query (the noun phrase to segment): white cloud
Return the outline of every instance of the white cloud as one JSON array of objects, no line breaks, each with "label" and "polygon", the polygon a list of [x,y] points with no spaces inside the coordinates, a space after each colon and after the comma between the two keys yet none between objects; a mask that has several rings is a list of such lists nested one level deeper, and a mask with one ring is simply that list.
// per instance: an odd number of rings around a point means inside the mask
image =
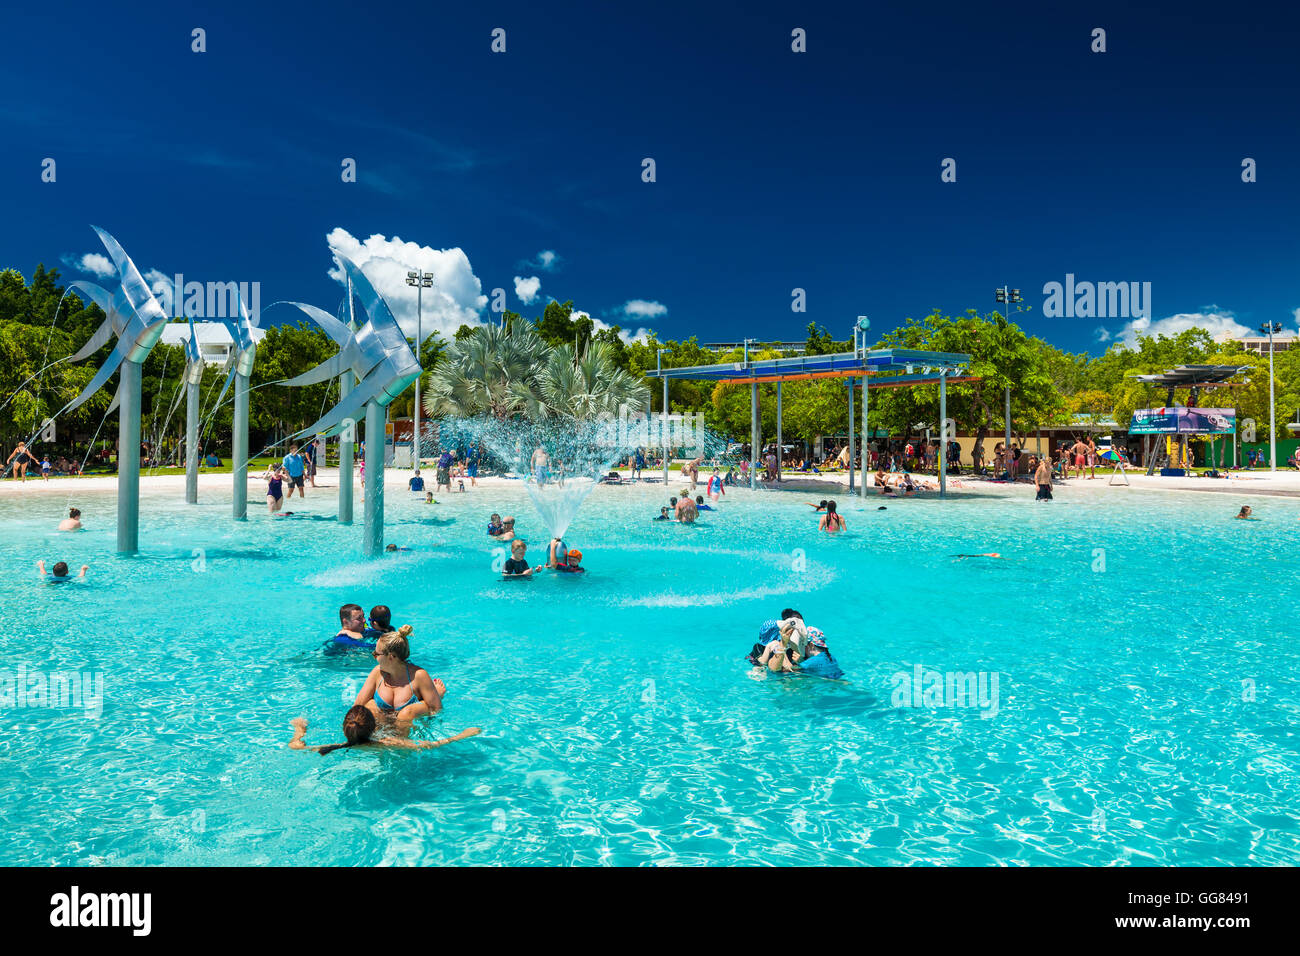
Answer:
[{"label": "white cloud", "polygon": [[650,301],[635,299],[624,303],[623,312],[628,316],[640,318],[654,318],[666,314],[668,310],[666,306],[656,301]]},{"label": "white cloud", "polygon": [[1206,330],[1216,339],[1243,337],[1256,334],[1254,330],[1236,321],[1230,312],[1222,311],[1182,313],[1156,320],[1140,318],[1127,322],[1115,337],[1116,341],[1130,347],[1136,347],[1138,334],[1151,337],[1162,335],[1171,337],[1189,329],[1198,328]]},{"label": "white cloud", "polygon": [[531,259],[522,262],[516,267],[549,272],[554,271],[563,259],[553,250],[546,249],[541,251]]},{"label": "white cloud", "polygon": [[81,271],[90,273],[101,278],[105,278],[116,275],[116,269],[111,260],[103,254],[97,253],[88,253],[80,257],[64,257],[63,261],[68,265]]},{"label": "white cloud", "polygon": [[[646,339],[653,331],[646,328],[638,328],[634,333],[620,327],[619,337],[623,342],[628,343]],[[595,317],[584,311],[575,309],[571,314],[572,319],[588,318],[592,321],[594,330],[599,331],[613,328],[613,326]]]},{"label": "white cloud", "polygon": [[515,292],[520,301],[526,305],[532,304],[537,297],[541,282],[539,277],[525,277],[515,276],[514,281]]},{"label": "white cloud", "polygon": [[[403,330],[410,338],[415,336],[417,324],[417,289],[406,284],[407,272],[419,270],[433,274],[434,287],[423,290],[422,331],[426,337],[436,330],[449,339],[463,323],[472,326],[481,324],[480,316],[488,301],[465,253],[459,247],[441,250],[375,234],[361,242],[342,227],[335,227],[326,238],[331,251],[345,254],[360,268],[386,301]],[[346,278],[337,264],[329,272],[330,277],[343,284]]]},{"label": "white cloud", "polygon": [[1109,341],[1111,338],[1111,333],[1104,327],[1100,326],[1093,330],[1097,341],[1103,343]]},{"label": "white cloud", "polygon": [[165,312],[171,315],[175,314],[172,309],[174,298],[173,293],[174,277],[170,277],[155,268],[151,268],[143,273],[143,277],[150,287]]}]

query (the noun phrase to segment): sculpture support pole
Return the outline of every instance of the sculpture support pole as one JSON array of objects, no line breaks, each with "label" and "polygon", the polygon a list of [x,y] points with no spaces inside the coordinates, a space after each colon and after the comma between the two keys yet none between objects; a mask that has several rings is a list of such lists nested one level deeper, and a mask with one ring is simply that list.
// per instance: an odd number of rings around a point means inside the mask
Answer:
[{"label": "sculpture support pole", "polygon": [[[343,524],[351,524],[353,520],[355,436],[356,427],[354,422],[345,422],[343,430],[340,434],[339,452],[340,456],[339,472],[338,521]],[[351,370],[347,370],[339,377],[340,395],[340,403],[347,398],[355,383],[355,376]]]},{"label": "sculpture support pole", "polygon": [[125,360],[120,367],[120,381],[121,397],[119,415],[117,548],[119,554],[135,554],[138,550],[141,409],[141,364]]},{"label": "sculpture support pole", "polygon": [[371,400],[366,405],[366,424],[365,439],[367,443],[364,510],[363,553],[368,557],[378,556],[384,552],[384,472],[385,440],[384,421],[386,408]]},{"label": "sculpture support pole", "polygon": [[232,512],[234,520],[245,520],[247,513],[247,494],[249,407],[249,376],[237,373],[234,380],[234,410],[232,444],[233,493],[232,504]]},{"label": "sculpture support pole", "polygon": [[197,504],[197,486],[199,453],[198,444],[200,389],[198,382],[189,381],[186,386],[187,390],[186,461],[186,504]]}]

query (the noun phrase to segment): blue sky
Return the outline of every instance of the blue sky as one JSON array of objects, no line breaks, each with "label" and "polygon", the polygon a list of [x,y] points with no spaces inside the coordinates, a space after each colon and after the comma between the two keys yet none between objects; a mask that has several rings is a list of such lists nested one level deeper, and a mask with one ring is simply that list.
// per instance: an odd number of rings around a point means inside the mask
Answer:
[{"label": "blue sky", "polygon": [[[996,285],[1018,285],[1032,309],[1018,321],[1063,349],[1098,351],[1137,328],[1252,328],[1269,319],[1297,327],[1300,256],[1300,74],[1294,64],[1294,14],[1263,7],[1177,5],[1174,16],[1144,5],[925,5],[883,11],[871,4],[657,3],[651,5],[491,3],[469,10],[377,4],[63,5],[27,5],[7,12],[0,189],[0,263],[28,274],[40,260],[72,275],[86,253],[100,252],[90,222],[109,229],[144,270],[201,281],[260,281],[263,303],[292,298],[333,310],[342,291],[331,275],[330,245],[356,256],[404,319],[415,311],[401,278],[407,266],[434,270],[440,287],[425,304],[426,329],[487,317],[493,288],[506,288],[508,307],[534,316],[552,295],[624,329],[651,327],[665,337],[801,339],[810,320],[843,335],[862,312],[879,332],[931,310],[991,309]],[[1080,282],[1151,282],[1150,319],[1043,316],[1043,285],[1070,275]],[[806,29],[807,53],[791,52],[792,29]],[[340,181],[343,158],[357,160],[357,182]],[[941,183],[941,160],[955,159],[957,182]],[[807,312],[791,312],[792,289],[806,289]],[[506,53],[490,52],[495,27],[506,29]],[[1090,52],[1095,27],[1106,29],[1106,53]],[[193,28],[206,30],[206,53],[191,52]],[[1245,157],[1257,161],[1257,182],[1241,182]],[[40,181],[45,157],[56,160],[56,182]],[[657,182],[642,182],[644,158],[655,159]],[[297,317],[277,308],[265,322]]]}]

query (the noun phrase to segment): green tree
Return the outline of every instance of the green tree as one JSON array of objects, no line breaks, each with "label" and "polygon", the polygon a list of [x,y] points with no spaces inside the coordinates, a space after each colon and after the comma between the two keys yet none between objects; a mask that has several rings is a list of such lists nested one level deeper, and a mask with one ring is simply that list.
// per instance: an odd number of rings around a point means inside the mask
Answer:
[{"label": "green tree", "polygon": [[[996,312],[983,316],[973,309],[961,318],[950,318],[936,311],[920,321],[909,318],[904,326],[882,337],[880,346],[971,354],[970,374],[979,380],[948,386],[947,413],[960,430],[974,431],[979,447],[995,427],[1005,423],[1003,389],[1011,388],[1013,432],[1021,437],[1036,428],[1065,421],[1066,411],[1063,398],[1054,384],[1046,343],[1027,336],[1021,328]],[[938,423],[938,386],[914,386],[877,390],[873,395],[872,424],[883,424],[896,434],[909,434],[917,422]]]}]

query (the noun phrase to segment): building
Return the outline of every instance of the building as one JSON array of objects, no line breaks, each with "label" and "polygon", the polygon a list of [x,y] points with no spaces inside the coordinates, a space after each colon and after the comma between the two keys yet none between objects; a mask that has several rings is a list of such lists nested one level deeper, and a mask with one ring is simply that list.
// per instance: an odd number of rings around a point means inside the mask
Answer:
[{"label": "building", "polygon": [[[1265,335],[1238,337],[1228,333],[1223,333],[1217,339],[1221,342],[1235,342],[1241,345],[1245,351],[1265,356],[1269,355],[1269,337]],[[1272,347],[1275,353],[1283,352],[1300,345],[1300,337],[1293,333],[1274,334],[1272,338]]]},{"label": "building", "polygon": [[[233,346],[233,338],[224,323],[213,321],[194,321],[194,327],[202,360],[207,364],[216,365],[225,365],[230,358]],[[188,341],[190,336],[189,321],[173,321],[164,327],[160,342],[167,345],[183,347]],[[265,335],[265,330],[258,328],[251,328],[251,334],[254,341],[259,343]]]},{"label": "building", "polygon": [[[771,349],[783,352],[791,352],[802,355],[806,349],[807,341],[791,342],[760,342],[752,339],[748,345],[756,351]],[[701,348],[712,351],[727,352],[734,350],[744,350],[745,342],[714,342],[712,343],[701,343]]]}]

